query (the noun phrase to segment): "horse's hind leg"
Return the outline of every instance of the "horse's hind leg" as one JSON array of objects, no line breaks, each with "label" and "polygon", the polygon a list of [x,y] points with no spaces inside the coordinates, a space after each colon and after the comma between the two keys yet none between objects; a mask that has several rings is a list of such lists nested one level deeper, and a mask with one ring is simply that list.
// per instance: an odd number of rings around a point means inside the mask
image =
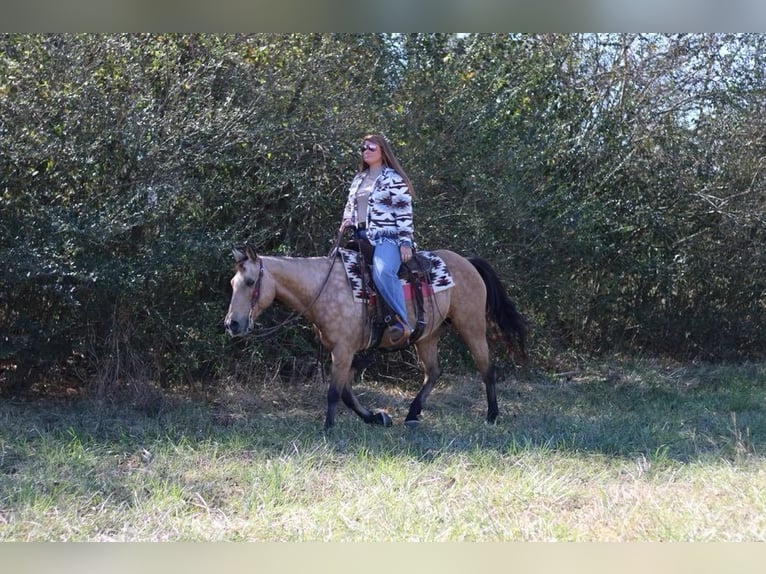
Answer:
[{"label": "horse's hind leg", "polygon": [[490,359],[489,348],[485,334],[483,332],[481,335],[469,340],[467,344],[476,364],[485,386],[488,409],[486,419],[488,423],[495,423],[499,412],[496,393],[496,382],[495,369]]},{"label": "horse's hind leg", "polygon": [[441,369],[438,362],[438,357],[437,338],[433,337],[429,339],[419,341],[416,345],[418,356],[425,372],[424,383],[421,389],[411,404],[405,420],[405,425],[413,427],[418,425],[421,412],[425,405],[425,403],[441,373]]},{"label": "horse's hind leg", "polygon": [[496,394],[496,378],[494,365],[489,364],[486,372],[484,373],[483,378],[485,384],[488,408],[487,415],[487,423],[495,424],[499,411]]},{"label": "horse's hind leg", "polygon": [[495,370],[491,361],[489,347],[486,336],[486,324],[482,321],[476,321],[468,325],[458,321],[452,321],[455,327],[468,347],[473,359],[485,385],[487,402],[488,407],[486,421],[494,424],[499,413],[496,392],[496,383]]}]

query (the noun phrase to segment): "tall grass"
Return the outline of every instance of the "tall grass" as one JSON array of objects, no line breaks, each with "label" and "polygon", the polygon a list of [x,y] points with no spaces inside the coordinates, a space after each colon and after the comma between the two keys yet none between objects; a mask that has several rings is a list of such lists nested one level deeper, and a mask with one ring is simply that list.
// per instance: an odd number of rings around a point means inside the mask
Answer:
[{"label": "tall grass", "polygon": [[365,403],[387,409],[396,421],[393,428],[367,427],[347,410],[341,410],[333,433],[323,433],[324,389],[304,381],[281,387],[270,381],[256,390],[233,384],[208,401],[164,397],[153,409],[85,399],[0,402],[0,540],[56,540],[468,541],[717,541],[766,539],[766,407],[763,394],[766,365],[686,366],[645,361],[615,362],[587,366],[570,380],[533,372],[499,384],[501,417],[495,427],[484,424],[484,394],[476,377],[448,376],[432,395],[421,427],[412,431],[401,424],[414,391],[367,380],[355,387]]}]

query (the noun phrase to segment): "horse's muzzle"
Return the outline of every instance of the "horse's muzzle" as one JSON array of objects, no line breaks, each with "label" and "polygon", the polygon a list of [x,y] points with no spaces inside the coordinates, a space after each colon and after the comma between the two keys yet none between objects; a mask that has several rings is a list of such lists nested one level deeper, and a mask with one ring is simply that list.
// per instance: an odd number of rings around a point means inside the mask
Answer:
[{"label": "horse's muzzle", "polygon": [[243,336],[249,332],[249,325],[242,326],[238,321],[234,320],[230,320],[225,323],[225,329],[228,335],[232,337]]}]

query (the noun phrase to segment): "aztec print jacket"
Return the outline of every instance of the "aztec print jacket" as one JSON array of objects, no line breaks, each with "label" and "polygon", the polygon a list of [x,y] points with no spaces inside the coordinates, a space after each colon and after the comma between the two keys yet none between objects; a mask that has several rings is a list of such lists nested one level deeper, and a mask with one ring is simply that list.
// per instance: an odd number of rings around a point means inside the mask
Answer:
[{"label": "aztec print jacket", "polygon": [[[369,197],[366,226],[368,239],[374,244],[377,239],[385,237],[396,240],[399,245],[405,245],[414,246],[414,237],[412,203],[412,198],[409,188],[403,178],[394,170],[389,167],[385,167],[376,180]],[[357,217],[356,193],[367,172],[361,172],[356,175],[351,184],[342,219],[350,219],[354,225],[358,225]]]}]

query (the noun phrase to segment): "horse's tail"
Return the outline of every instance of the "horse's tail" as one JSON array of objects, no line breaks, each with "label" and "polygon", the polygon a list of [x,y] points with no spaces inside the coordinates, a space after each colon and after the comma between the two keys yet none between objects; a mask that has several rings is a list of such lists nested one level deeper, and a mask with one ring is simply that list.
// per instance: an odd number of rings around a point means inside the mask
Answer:
[{"label": "horse's tail", "polygon": [[518,348],[522,361],[526,362],[527,358],[526,346],[527,328],[526,319],[518,312],[514,303],[507,294],[497,274],[488,261],[478,257],[467,257],[468,261],[477,269],[487,288],[487,299],[486,303],[487,313],[496,325],[498,330],[510,349]]}]

